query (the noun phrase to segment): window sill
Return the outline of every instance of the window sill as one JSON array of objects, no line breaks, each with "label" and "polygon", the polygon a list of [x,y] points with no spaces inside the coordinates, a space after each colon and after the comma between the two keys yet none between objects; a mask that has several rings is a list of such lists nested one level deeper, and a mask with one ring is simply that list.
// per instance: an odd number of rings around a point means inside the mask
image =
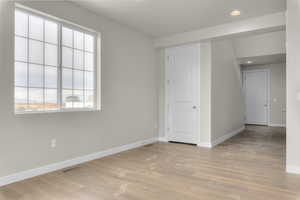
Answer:
[{"label": "window sill", "polygon": [[49,111],[34,111],[18,112],[14,112],[15,115],[24,115],[41,114],[45,114],[62,113],[66,113],[83,112],[98,112],[102,110],[99,108],[92,108],[90,109],[65,109]]}]

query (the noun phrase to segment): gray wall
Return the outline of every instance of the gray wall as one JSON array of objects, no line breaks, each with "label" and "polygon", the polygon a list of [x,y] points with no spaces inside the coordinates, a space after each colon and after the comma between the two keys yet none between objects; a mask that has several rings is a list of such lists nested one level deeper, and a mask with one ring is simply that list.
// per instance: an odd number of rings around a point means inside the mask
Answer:
[{"label": "gray wall", "polygon": [[300,42],[299,38],[300,32],[300,25],[299,21],[300,17],[300,0],[288,0],[287,3],[287,167],[288,171],[296,172],[300,173],[300,66]]},{"label": "gray wall", "polygon": [[285,30],[281,31],[278,31],[252,35],[244,36],[233,39],[235,49],[237,57],[237,58],[250,57],[279,54],[285,54],[286,52],[286,35]]},{"label": "gray wall", "polygon": [[[102,50],[102,110],[98,112],[55,113],[49,114],[14,115],[13,101],[14,53],[13,43],[14,39],[13,24],[13,4],[6,1],[0,1],[1,15],[0,55],[4,57],[0,58],[0,87],[1,91],[0,116],[1,127],[0,136],[0,177],[14,173],[73,158],[130,143],[159,136],[156,129],[157,123],[157,94],[155,58],[155,54],[151,39],[144,35],[85,10],[71,3],[61,1],[51,2],[27,2],[26,5],[50,14],[101,32],[103,45]],[[53,138],[57,138],[57,148],[51,150],[49,141]]]},{"label": "gray wall", "polygon": [[156,62],[158,69],[158,86],[159,110],[158,114],[159,124],[159,137],[163,138],[164,136],[165,138],[165,50],[163,49],[157,49],[156,52]]},{"label": "gray wall", "polygon": [[212,44],[209,40],[209,42],[205,42],[201,43],[201,72],[200,80],[201,78],[200,87],[200,95],[201,99],[200,100],[201,106],[200,110],[201,114],[200,119],[201,119],[200,130],[200,142],[205,144],[210,143],[211,143],[211,126],[212,122],[211,113],[212,97],[211,99],[212,87]]},{"label": "gray wall", "polygon": [[242,90],[241,73],[240,68],[236,61],[235,50],[234,52],[233,43],[231,40],[217,40],[212,42],[212,72],[211,101],[211,138],[212,142],[219,138],[223,136],[239,129],[244,126],[244,100]]},{"label": "gray wall", "polygon": [[242,68],[242,70],[246,70],[265,69],[269,69],[270,71],[270,126],[272,126],[285,125],[286,121],[285,117],[286,113],[286,87],[285,89],[286,64],[284,63],[280,63],[276,64],[263,65],[255,66],[247,66]]}]

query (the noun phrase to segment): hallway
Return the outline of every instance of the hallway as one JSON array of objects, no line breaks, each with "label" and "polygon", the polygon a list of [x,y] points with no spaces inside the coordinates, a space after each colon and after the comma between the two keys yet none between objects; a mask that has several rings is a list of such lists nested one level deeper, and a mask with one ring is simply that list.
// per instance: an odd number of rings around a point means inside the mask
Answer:
[{"label": "hallway", "polygon": [[285,128],[248,125],[245,131],[222,144],[217,147],[214,151],[220,151],[220,153],[225,152],[230,152],[234,154],[230,155],[236,159],[241,155],[241,159],[245,156],[244,161],[248,164],[250,164],[252,160],[255,168],[255,166],[261,167],[264,166],[271,166],[279,170],[285,171],[286,139],[286,135]]},{"label": "hallway", "polygon": [[198,199],[209,200],[240,200],[296,200],[300,198],[300,176],[285,173],[285,129],[254,126],[248,126],[244,132],[213,149],[198,148],[194,146],[170,143],[158,143],[107,157],[80,165],[73,169],[51,173],[25,181],[0,188],[0,200],[70,200],[122,199],[127,200],[137,199],[150,200],[156,199],[171,200],[194,200]]}]

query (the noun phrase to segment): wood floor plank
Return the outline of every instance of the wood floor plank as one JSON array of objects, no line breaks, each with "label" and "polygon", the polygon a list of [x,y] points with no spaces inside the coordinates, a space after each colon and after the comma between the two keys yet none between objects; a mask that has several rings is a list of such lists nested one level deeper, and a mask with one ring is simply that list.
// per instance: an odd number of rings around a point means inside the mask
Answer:
[{"label": "wood floor plank", "polygon": [[150,145],[79,165],[71,169],[54,172],[0,188],[0,200],[112,200],[116,199],[121,200],[194,200],[294,200],[300,199],[300,176],[285,173],[285,128],[272,128],[257,126],[247,126],[246,130],[242,133],[222,144],[212,149],[206,149],[188,145],[169,143],[158,143]]}]

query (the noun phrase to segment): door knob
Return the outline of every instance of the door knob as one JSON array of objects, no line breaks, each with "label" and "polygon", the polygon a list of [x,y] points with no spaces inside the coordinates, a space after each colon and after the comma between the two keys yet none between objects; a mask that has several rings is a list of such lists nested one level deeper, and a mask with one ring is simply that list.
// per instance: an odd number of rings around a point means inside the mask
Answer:
[{"label": "door knob", "polygon": [[197,109],[197,106],[194,106],[191,108],[196,109]]}]

